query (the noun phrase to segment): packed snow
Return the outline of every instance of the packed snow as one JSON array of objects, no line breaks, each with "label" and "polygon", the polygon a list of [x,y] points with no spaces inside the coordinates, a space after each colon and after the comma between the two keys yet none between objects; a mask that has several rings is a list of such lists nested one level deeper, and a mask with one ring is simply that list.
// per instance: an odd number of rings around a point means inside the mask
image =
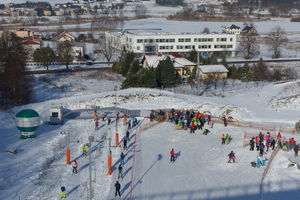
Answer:
[{"label": "packed snow", "polygon": [[[60,76],[50,75],[34,75],[35,83],[34,92],[34,103],[0,112],[0,132],[2,137],[0,147],[0,199],[6,199],[13,200],[24,199],[28,200],[59,199],[60,187],[64,186],[68,195],[68,199],[84,199],[88,196],[89,180],[89,156],[81,156],[81,145],[88,142],[88,136],[94,136],[96,141],[92,143],[91,151],[92,163],[92,183],[94,199],[98,200],[107,199],[114,199],[114,184],[117,179],[117,168],[120,162],[119,157],[122,147],[115,147],[115,132],[120,133],[120,140],[124,137],[127,128],[120,119],[117,128],[114,120],[115,109],[106,114],[112,118],[112,122],[109,126],[106,121],[100,121],[100,128],[96,131],[93,116],[93,112],[85,109],[95,107],[102,108],[115,106],[131,110],[141,110],[144,116],[148,116],[151,109],[194,109],[202,112],[209,111],[215,116],[230,115],[235,120],[270,124],[285,127],[292,127],[299,116],[299,97],[294,100],[282,101],[283,98],[290,99],[299,92],[299,81],[294,81],[282,83],[267,83],[238,90],[225,90],[223,97],[205,95],[201,96],[187,95],[164,90],[139,88],[120,89],[121,78],[112,74],[97,75],[92,72],[83,73],[65,74]],[[125,164],[123,170],[123,179],[120,179],[122,199],[240,199],[284,199],[288,194],[292,198],[299,197],[298,168],[287,168],[289,163],[288,159],[294,159],[293,153],[280,151],[273,161],[264,182],[263,193],[261,194],[261,179],[266,167],[258,168],[252,168],[249,162],[256,161],[257,151],[250,152],[248,147],[244,147],[244,133],[259,134],[260,129],[235,127],[230,125],[226,128],[221,124],[217,122],[213,128],[207,127],[212,131],[206,136],[199,130],[194,134],[190,134],[188,130],[176,130],[174,123],[168,122],[159,123],[155,125],[142,117],[137,117],[140,123],[130,131],[130,137],[128,148],[125,152]],[[30,108],[35,110],[41,115],[42,123],[36,134],[36,138],[24,140],[19,139],[20,134],[15,125],[15,114],[25,108]],[[77,110],[66,119],[63,125],[49,125],[49,109],[60,106],[72,110]],[[65,164],[65,151],[68,146],[71,150],[71,159],[77,159],[79,165],[77,174],[73,174],[70,166]],[[113,174],[108,177],[107,172],[108,140],[103,140],[110,137],[112,141]],[[224,132],[231,135],[233,139],[228,145],[222,145],[220,137]],[[236,154],[237,162],[233,164],[227,163],[227,154],[233,150]],[[176,163],[169,163],[169,153],[172,147],[176,153]],[[282,132],[288,138],[293,137],[299,142],[300,136]],[[5,150],[16,150],[17,154],[9,154]],[[266,154],[266,158],[270,158],[272,151]],[[67,137],[69,133],[70,141],[67,146]],[[117,85],[117,91],[113,90]],[[275,131],[270,132],[274,135]]]}]

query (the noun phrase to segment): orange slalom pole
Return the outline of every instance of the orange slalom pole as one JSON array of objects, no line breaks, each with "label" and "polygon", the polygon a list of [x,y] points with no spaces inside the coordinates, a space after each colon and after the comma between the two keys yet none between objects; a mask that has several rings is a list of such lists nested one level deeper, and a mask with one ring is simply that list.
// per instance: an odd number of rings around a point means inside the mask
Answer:
[{"label": "orange slalom pole", "polygon": [[111,175],[112,173],[112,157],[110,154],[108,157],[108,171],[107,175]]},{"label": "orange slalom pole", "polygon": [[67,149],[66,152],[66,164],[70,165],[68,164],[72,163],[69,161],[71,160],[70,157],[71,159],[71,154],[70,149]]},{"label": "orange slalom pole", "polygon": [[119,134],[117,132],[115,136],[116,141],[116,145],[117,147],[120,146],[119,143]]}]

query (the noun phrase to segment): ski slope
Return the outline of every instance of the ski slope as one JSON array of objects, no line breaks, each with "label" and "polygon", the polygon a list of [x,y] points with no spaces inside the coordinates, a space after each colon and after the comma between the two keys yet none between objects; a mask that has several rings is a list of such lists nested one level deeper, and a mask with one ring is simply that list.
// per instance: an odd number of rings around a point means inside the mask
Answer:
[{"label": "ski slope", "polygon": [[[299,115],[299,106],[297,98],[285,104],[282,100],[299,93],[298,81],[276,84],[270,83],[260,87],[228,92],[222,98],[216,97],[185,95],[162,90],[138,88],[117,91],[117,97],[113,96],[115,92],[105,88],[98,89],[98,83],[95,78],[89,87],[88,81],[80,80],[79,76],[75,76],[81,84],[86,84],[87,91],[83,91],[75,87],[60,93],[56,88],[36,87],[34,91],[36,98],[41,98],[40,102],[14,108],[6,112],[0,112],[0,200],[53,200],[58,199],[61,186],[65,186],[69,199],[73,200],[86,199],[88,195],[89,181],[89,157],[81,157],[81,145],[87,142],[90,135],[96,137],[91,149],[92,165],[92,185],[94,192],[94,200],[109,200],[114,199],[114,184],[117,179],[117,170],[120,153],[123,149],[119,147],[112,147],[113,167],[113,172],[112,176],[107,176],[108,141],[102,137],[110,137],[114,146],[115,124],[107,125],[107,121],[100,121],[100,130],[94,130],[93,113],[89,111],[81,113],[85,118],[75,115],[66,120],[62,126],[52,126],[46,123],[49,118],[49,108],[63,106],[69,109],[84,109],[88,106],[113,107],[115,98],[121,108],[141,110],[145,116],[149,114],[149,110],[170,108],[183,109],[194,109],[202,111],[210,111],[217,116],[230,111],[230,115],[237,119],[276,124],[281,123],[288,126],[292,125]],[[164,199],[168,200],[187,199],[219,199],[223,200],[236,199],[256,199],[279,200],[287,198],[299,198],[300,192],[299,171],[296,167],[288,168],[288,159],[299,160],[293,157],[293,152],[284,152],[280,151],[274,159],[263,184],[263,194],[260,193],[262,175],[265,168],[252,168],[250,162],[256,160],[257,152],[250,152],[248,148],[243,148],[245,131],[256,135],[260,130],[227,126],[225,129],[222,124],[216,124],[209,135],[205,136],[198,131],[192,135],[184,130],[176,130],[174,123],[164,122],[145,130],[138,128],[131,130],[128,148],[125,152],[124,178],[120,179],[122,199]],[[19,132],[15,126],[14,115],[23,108],[32,108],[39,112],[43,121],[36,133],[37,138],[26,140],[19,140]],[[65,164],[66,135],[61,132],[69,133],[71,137],[69,145],[72,160],[76,157],[79,164],[78,173],[73,175],[71,167]],[[233,140],[229,145],[221,145],[220,138],[221,133],[232,134]],[[236,152],[237,163],[228,165],[226,155],[232,150]],[[176,163],[169,163],[169,153],[172,147],[178,155]],[[117,129],[121,141],[127,128],[120,122]],[[57,79],[57,84],[68,85],[69,79]],[[300,141],[299,135],[290,135],[282,133],[287,139],[294,136],[296,141]],[[15,149],[19,152],[15,155],[4,152],[9,149]],[[140,118],[142,127],[150,122],[147,119]],[[269,152],[266,157],[271,157]]]}]

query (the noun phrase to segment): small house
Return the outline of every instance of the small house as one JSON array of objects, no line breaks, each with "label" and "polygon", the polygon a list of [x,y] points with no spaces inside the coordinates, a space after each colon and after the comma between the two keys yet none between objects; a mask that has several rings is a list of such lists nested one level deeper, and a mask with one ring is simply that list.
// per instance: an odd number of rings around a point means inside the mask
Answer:
[{"label": "small house", "polygon": [[63,32],[62,33],[58,35],[58,39],[57,39],[59,42],[70,41],[70,42],[75,41],[76,37],[69,33],[65,31]]},{"label": "small house", "polygon": [[213,78],[220,79],[227,79],[228,72],[229,72],[227,68],[223,65],[219,64],[220,65],[200,65],[198,66],[198,70],[199,78],[202,80]]},{"label": "small house", "polygon": [[25,39],[32,38],[34,34],[35,33],[31,31],[23,28],[16,30],[16,36],[20,38]]},{"label": "small house", "polygon": [[240,27],[233,24],[229,27],[224,26],[222,27],[222,31],[223,33],[232,34],[240,34],[241,30],[241,29]]},{"label": "small house", "polygon": [[41,47],[40,43],[36,42],[32,40],[28,40],[24,42],[23,41],[23,45],[26,50],[27,51],[29,60],[31,60],[33,56],[33,54],[35,51],[36,50],[40,48]]},{"label": "small house", "polygon": [[187,71],[192,71],[195,66],[196,68],[196,64],[188,60],[182,56],[178,54],[165,55],[159,54],[155,54],[153,55],[145,55],[142,60],[142,64],[143,68],[156,68],[160,62],[170,57],[171,60],[175,69],[179,76],[181,76],[181,77],[187,74],[189,72]]}]

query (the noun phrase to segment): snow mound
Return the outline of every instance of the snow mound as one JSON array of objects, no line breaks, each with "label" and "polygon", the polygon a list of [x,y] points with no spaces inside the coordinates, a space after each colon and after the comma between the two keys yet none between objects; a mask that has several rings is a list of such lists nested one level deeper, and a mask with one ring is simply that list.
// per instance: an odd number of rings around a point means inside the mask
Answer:
[{"label": "snow mound", "polygon": [[269,107],[272,109],[279,110],[300,110],[300,81],[296,81],[291,83],[286,83],[284,87],[283,87],[281,91],[275,98],[271,99],[269,103]]}]

